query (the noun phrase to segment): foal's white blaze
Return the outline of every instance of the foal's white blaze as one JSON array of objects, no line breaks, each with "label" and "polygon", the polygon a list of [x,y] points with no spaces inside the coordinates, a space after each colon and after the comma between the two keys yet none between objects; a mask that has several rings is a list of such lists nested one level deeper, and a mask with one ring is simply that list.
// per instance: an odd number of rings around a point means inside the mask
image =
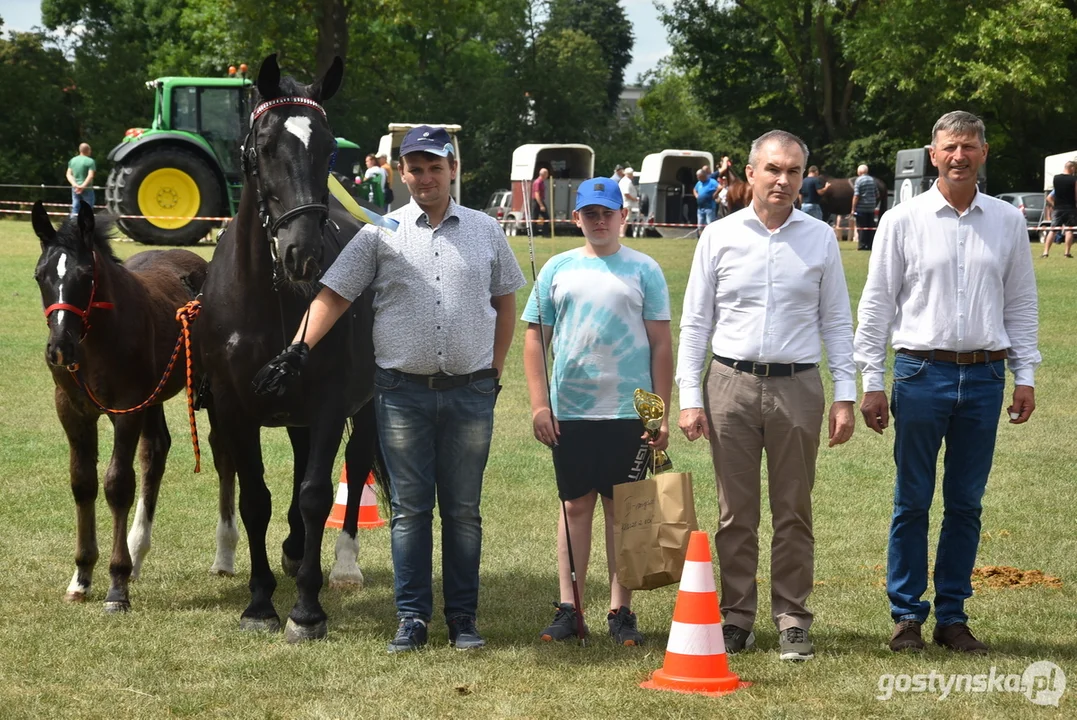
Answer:
[{"label": "foal's white blaze", "polygon": [[152,522],[149,518],[144,501],[141,497],[137,504],[134,521],[127,537],[128,548],[132,559],[132,567],[131,580],[138,579],[142,564],[151,547]]},{"label": "foal's white blaze", "polygon": [[362,573],[357,563],[359,548],[358,537],[353,538],[345,532],[340,532],[335,545],[335,562],[329,578],[330,586],[353,586],[362,587],[364,580]]},{"label": "foal's white blaze", "polygon": [[285,122],[285,129],[300,139],[305,148],[309,148],[309,141],[312,133],[311,124],[311,120],[306,117],[294,116],[289,118]]},{"label": "foal's white blaze", "polygon": [[227,346],[230,351],[234,349],[240,340],[240,336],[238,331],[234,331],[229,337],[227,342]]},{"label": "foal's white blaze", "polygon": [[67,593],[70,594],[86,595],[89,590],[89,585],[83,585],[78,580],[79,573],[77,568],[67,589]]},{"label": "foal's white blaze", "polygon": [[216,558],[210,569],[211,574],[222,575],[232,577],[235,573],[234,563],[239,534],[235,516],[229,519],[220,518],[218,524],[216,532]]},{"label": "foal's white blaze", "polygon": [[[67,253],[60,252],[55,271],[58,281],[58,303],[64,303],[64,281],[66,277],[67,269]],[[63,318],[63,314],[57,314],[57,322],[62,322]],[[63,313],[65,310],[59,310],[58,313]]]}]

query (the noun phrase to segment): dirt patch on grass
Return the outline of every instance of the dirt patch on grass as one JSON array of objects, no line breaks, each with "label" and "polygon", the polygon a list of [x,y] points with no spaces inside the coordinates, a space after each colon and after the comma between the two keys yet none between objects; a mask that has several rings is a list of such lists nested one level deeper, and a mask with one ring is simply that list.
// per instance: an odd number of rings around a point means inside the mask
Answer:
[{"label": "dirt patch on grass", "polygon": [[972,577],[973,584],[994,588],[1033,587],[1038,586],[1057,589],[1062,587],[1062,581],[1058,577],[1046,575],[1039,569],[1023,570],[1009,566],[985,566],[973,570]]}]

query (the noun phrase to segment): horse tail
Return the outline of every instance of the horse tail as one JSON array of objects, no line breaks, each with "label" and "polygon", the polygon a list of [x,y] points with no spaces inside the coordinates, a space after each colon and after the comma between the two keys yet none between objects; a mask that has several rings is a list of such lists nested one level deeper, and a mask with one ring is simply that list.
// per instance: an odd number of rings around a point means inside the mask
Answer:
[{"label": "horse tail", "polygon": [[375,422],[374,447],[373,460],[371,470],[374,476],[377,489],[380,500],[383,507],[387,506],[391,495],[390,479],[381,445],[380,440],[376,431],[376,419]]},{"label": "horse tail", "polygon": [[888,186],[883,180],[876,178],[876,187],[879,200],[879,218],[888,210]]}]

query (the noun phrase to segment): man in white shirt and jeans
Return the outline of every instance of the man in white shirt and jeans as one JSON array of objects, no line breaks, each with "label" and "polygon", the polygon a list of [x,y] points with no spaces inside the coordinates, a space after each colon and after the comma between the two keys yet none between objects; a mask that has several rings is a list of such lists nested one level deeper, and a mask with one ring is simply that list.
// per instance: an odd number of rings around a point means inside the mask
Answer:
[{"label": "man in white shirt and jeans", "polygon": [[[835,394],[829,417],[829,445],[847,442],[854,429],[855,374],[851,310],[838,246],[829,226],[794,208],[809,154],[799,137],[774,129],[754,141],[745,171],[754,194],[751,205],[707,226],[698,243],[684,298],[677,375],[681,404],[679,425],[688,439],[709,438],[720,500],[720,525],[715,539],[721,578],[721,607],[726,650],[733,653],[753,647],[757,597],[758,534],[762,453],[767,453],[769,495],[774,528],[771,565],[772,616],[778,629],[781,660],[807,660],[815,653],[808,632],[813,616],[805,604],[813,586],[814,553],[811,496],[825,400],[818,365],[825,342]],[[700,374],[705,367],[709,370],[701,388]]]},{"label": "man in white shirt and jeans", "polygon": [[1005,361],[1016,378],[1009,414],[1011,424],[1026,423],[1035,408],[1034,371],[1042,359],[1037,348],[1038,322],[1037,294],[1024,216],[1014,206],[977,191],[977,172],[989,152],[982,120],[967,112],[955,111],[942,116],[933,127],[930,151],[939,179],[929,191],[900,204],[881,219],[859,308],[854,353],[863,378],[862,414],[868,427],[880,434],[890,423],[884,383],[887,341],[895,348],[892,401],[895,429],[896,484],[888,550],[887,587],[895,628],[889,645],[893,652],[924,649],[921,630],[932,605],[922,598],[928,583],[928,521],[935,486],[937,457],[944,438],[943,519],[934,568],[935,643],[952,650],[982,654],[989,649],[969,631],[963,601],[972,595],[971,577],[980,538],[981,501],[989,475],[1005,385]]}]

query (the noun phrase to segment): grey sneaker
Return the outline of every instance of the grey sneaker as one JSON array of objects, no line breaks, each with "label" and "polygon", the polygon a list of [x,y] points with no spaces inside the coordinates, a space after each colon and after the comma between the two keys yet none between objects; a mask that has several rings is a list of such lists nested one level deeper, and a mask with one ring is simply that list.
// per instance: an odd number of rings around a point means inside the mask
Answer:
[{"label": "grey sneaker", "polygon": [[400,620],[396,635],[388,645],[388,652],[392,653],[405,652],[417,650],[426,645],[428,637],[428,630],[425,622],[417,618],[405,617]]},{"label": "grey sneaker", "polygon": [[[540,633],[540,639],[547,642],[564,640],[576,636],[577,632],[577,613],[575,607],[569,603],[554,603],[557,611],[551,624]],[[584,624],[584,633],[585,637],[589,634]]]},{"label": "grey sneaker", "polygon": [[814,657],[814,647],[811,641],[807,630],[799,627],[791,627],[779,633],[780,660],[803,661]]},{"label": "grey sneaker", "polygon": [[637,617],[629,608],[622,606],[615,612],[611,611],[607,617],[610,635],[617,644],[625,646],[641,646],[644,642],[644,638],[637,628]]},{"label": "grey sneaker", "polygon": [[448,620],[449,645],[459,650],[477,649],[485,646],[485,641],[477,630],[474,617],[466,615],[459,615]]},{"label": "grey sneaker", "polygon": [[740,652],[753,649],[755,646],[755,637],[754,632],[729,624],[723,624],[723,634],[726,651],[729,654],[736,654]]}]

